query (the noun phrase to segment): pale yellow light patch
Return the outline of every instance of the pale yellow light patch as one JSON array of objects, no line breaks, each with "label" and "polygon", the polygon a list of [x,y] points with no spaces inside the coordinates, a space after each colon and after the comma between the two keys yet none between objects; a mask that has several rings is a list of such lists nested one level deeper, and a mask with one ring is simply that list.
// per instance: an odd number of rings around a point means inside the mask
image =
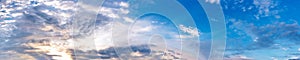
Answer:
[{"label": "pale yellow light patch", "polygon": [[[70,45],[68,41],[65,39],[69,39],[70,38],[68,34],[69,33],[68,30],[64,29],[60,29],[55,27],[56,26],[51,25],[47,25],[42,28],[39,29],[46,32],[54,32],[59,33],[64,36],[54,36],[50,35],[48,36],[44,36],[36,34],[26,37],[24,38],[30,40],[36,40],[41,42],[36,42],[26,43],[25,46],[31,47],[35,49],[32,50],[26,50],[26,52],[43,53],[47,54],[48,55],[52,56],[52,59],[59,60],[73,60],[71,51],[69,49]],[[47,41],[42,41],[45,39]]]},{"label": "pale yellow light patch", "polygon": [[131,56],[136,56],[138,57],[141,56],[145,55],[141,53],[137,51],[138,52],[133,52],[132,51]]}]

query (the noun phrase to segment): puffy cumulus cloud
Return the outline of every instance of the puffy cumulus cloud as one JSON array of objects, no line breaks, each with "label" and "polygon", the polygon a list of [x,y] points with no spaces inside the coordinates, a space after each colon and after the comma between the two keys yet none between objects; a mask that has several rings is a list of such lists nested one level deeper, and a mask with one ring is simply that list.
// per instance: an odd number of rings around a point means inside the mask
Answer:
[{"label": "puffy cumulus cloud", "polygon": [[125,2],[121,2],[118,4],[122,7],[127,8],[129,7],[129,4]]},{"label": "puffy cumulus cloud", "polygon": [[189,26],[189,27],[183,25],[179,25],[179,29],[185,33],[186,33],[193,36],[199,36],[199,33],[197,28],[194,28]]}]

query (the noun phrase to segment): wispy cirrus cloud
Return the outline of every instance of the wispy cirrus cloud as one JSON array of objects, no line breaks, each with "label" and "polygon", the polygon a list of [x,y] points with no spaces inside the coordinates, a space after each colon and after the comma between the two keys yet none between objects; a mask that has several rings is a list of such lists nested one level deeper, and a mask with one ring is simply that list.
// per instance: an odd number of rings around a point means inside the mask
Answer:
[{"label": "wispy cirrus cloud", "polygon": [[[278,41],[287,39],[288,41],[285,42],[294,42],[300,39],[298,36],[300,35],[299,32],[300,34],[299,28],[300,30],[299,24],[295,21],[291,21],[294,23],[280,22],[276,21],[273,23],[266,24],[262,25],[255,25],[252,23],[248,23],[244,21],[240,20],[232,20],[228,22],[231,22],[232,24],[233,25],[229,25],[229,29],[233,30],[229,32],[236,32],[234,33],[228,33],[232,35],[239,38],[229,38],[231,39],[235,39],[248,40],[247,38],[251,38],[250,41],[246,42],[248,43],[255,44],[251,46],[254,47],[256,45],[257,48],[269,47],[275,44],[281,43],[275,41]],[[240,43],[242,43],[241,41]]]}]

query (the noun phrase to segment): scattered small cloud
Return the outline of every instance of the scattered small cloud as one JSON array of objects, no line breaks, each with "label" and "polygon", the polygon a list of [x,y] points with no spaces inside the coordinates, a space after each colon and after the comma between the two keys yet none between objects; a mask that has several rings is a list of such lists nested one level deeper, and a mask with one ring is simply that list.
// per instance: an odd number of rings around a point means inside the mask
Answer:
[{"label": "scattered small cloud", "polygon": [[220,4],[220,0],[205,0],[205,2],[213,4]]},{"label": "scattered small cloud", "polygon": [[199,36],[199,33],[197,28],[189,27],[191,26],[188,27],[183,25],[179,25],[179,29],[184,32],[189,34],[193,36]]},{"label": "scattered small cloud", "polygon": [[121,2],[118,4],[122,7],[127,8],[129,7],[129,4],[125,2]]},{"label": "scattered small cloud", "polygon": [[277,16],[279,11],[278,9],[274,9],[278,6],[278,2],[271,0],[253,0],[253,3],[258,10],[257,11],[258,16],[261,17],[273,16]]}]

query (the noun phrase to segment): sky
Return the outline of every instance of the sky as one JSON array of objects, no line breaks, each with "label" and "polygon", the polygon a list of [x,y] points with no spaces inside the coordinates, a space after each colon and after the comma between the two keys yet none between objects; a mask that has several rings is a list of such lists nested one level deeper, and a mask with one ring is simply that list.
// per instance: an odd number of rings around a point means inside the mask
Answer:
[{"label": "sky", "polygon": [[[298,48],[297,47],[299,43],[292,43],[295,42],[299,42],[299,26],[298,22],[300,21],[298,15],[300,12],[296,10],[298,10],[299,5],[297,5],[297,1],[287,0],[230,0],[221,0],[220,3],[215,3],[214,0],[208,0],[207,3],[216,4],[221,4],[224,13],[226,25],[227,34],[226,45],[227,43],[225,54],[227,57],[234,55],[242,55],[249,56],[249,58],[258,59],[285,59],[296,56],[290,54],[297,53]],[[179,3],[188,11],[196,25],[196,28],[199,30],[200,38],[199,38],[201,42],[206,42],[205,40],[211,40],[211,28],[210,23],[205,12],[202,7],[197,1],[193,0],[178,0]],[[163,4],[163,6],[155,6],[158,8],[165,8]],[[275,52],[281,52],[277,54],[271,54]],[[254,55],[262,55],[261,57],[257,57]],[[172,13],[175,14],[181,14],[179,13]],[[165,5],[169,5],[166,2]],[[288,47],[292,45],[294,47]],[[268,52],[269,49],[272,52]],[[234,52],[238,50],[240,52]],[[284,55],[280,55],[280,53],[283,54]],[[265,52],[267,53],[260,53]],[[168,3],[171,4],[173,3]]]},{"label": "sky", "polygon": [[[1,6],[0,12],[1,18],[0,23],[1,27],[0,32],[0,38],[6,39],[12,36],[15,36],[22,33],[15,33],[15,31],[19,31],[23,29],[27,32],[32,33],[31,31],[25,28],[23,22],[29,20],[40,23],[45,22],[50,23],[58,23],[58,26],[63,26],[68,24],[72,17],[74,11],[83,11],[97,15],[95,19],[96,23],[95,31],[91,32],[91,28],[82,31],[90,31],[87,33],[97,33],[93,36],[89,36],[81,39],[91,39],[95,40],[96,46],[100,46],[100,48],[91,48],[87,45],[82,43],[82,46],[86,47],[86,50],[93,49],[104,49],[119,44],[119,46],[130,44],[128,41],[142,43],[150,43],[143,41],[143,38],[150,38],[145,40],[157,39],[160,37],[154,37],[157,36],[163,37],[164,42],[160,44],[177,49],[183,49],[184,52],[189,53],[194,53],[195,50],[198,53],[192,54],[194,58],[203,55],[203,59],[209,58],[211,47],[213,31],[212,23],[216,20],[208,20],[209,12],[205,10],[197,0],[106,0],[101,7],[95,6],[91,4],[83,4],[79,6],[81,10],[73,9],[77,7],[73,2],[65,2],[53,1],[49,2],[41,1],[36,1],[40,3],[29,2],[31,3],[24,2],[18,3],[7,2],[15,6]],[[221,6],[226,26],[226,45],[225,58],[244,56],[251,59],[277,59],[281,60],[293,57],[299,57],[299,44],[300,34],[299,17],[300,12],[298,11],[300,7],[297,0],[205,0],[204,4],[219,5]],[[34,17],[41,20],[30,20],[33,19],[22,15],[38,16],[40,17]],[[47,21],[46,18],[56,18],[60,21]],[[68,43],[76,43],[76,41],[68,40]],[[9,40],[2,40],[5,42],[9,42]],[[83,40],[78,40],[77,42],[83,42]],[[89,23],[88,21],[86,22],[79,22],[82,23]],[[22,7],[22,5],[27,5],[26,7]],[[33,26],[37,28],[42,26]],[[179,44],[184,41],[183,45]],[[214,12],[218,10],[210,10]],[[156,40],[152,42],[158,43]],[[78,34],[84,34],[80,32]],[[126,37],[128,35],[131,37]],[[111,38],[116,37],[118,38]],[[135,44],[139,43],[132,43]]]}]

